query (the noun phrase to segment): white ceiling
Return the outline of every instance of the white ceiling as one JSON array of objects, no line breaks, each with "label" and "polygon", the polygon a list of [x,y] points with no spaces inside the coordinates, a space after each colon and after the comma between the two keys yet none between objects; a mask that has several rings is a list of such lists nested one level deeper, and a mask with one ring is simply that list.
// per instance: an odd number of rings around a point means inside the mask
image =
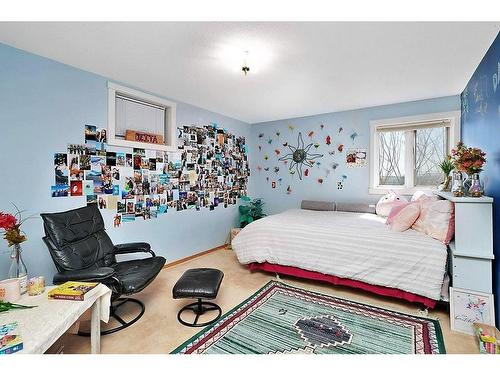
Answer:
[{"label": "white ceiling", "polygon": [[[69,64],[170,98],[182,101],[252,123],[458,94],[464,87],[500,29],[500,23],[476,23],[470,22],[448,23],[326,23],[232,22],[188,23],[184,22],[58,23],[5,23],[0,23],[0,42]],[[247,78],[239,70],[244,49],[249,49],[250,61],[256,59]],[[237,56],[230,54],[235,49]]]}]

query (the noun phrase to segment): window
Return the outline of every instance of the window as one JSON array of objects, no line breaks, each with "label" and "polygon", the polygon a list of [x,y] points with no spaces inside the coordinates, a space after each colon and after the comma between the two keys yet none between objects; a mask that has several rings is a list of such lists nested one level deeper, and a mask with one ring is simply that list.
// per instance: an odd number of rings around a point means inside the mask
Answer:
[{"label": "window", "polygon": [[[112,83],[108,81],[108,142],[110,145],[172,151],[177,150],[176,143],[175,132],[176,104],[165,99]],[[132,131],[149,134],[159,135],[159,143],[147,143],[136,139],[144,139],[144,137],[139,137],[134,140],[130,140],[126,139],[127,130]]]},{"label": "window", "polygon": [[459,141],[459,112],[449,112],[394,119],[371,121],[370,126],[371,130],[370,187],[370,193],[377,194],[382,194],[390,190],[396,190],[403,194],[410,194],[419,189],[434,189],[442,182],[443,176],[438,164],[444,160],[453,146]]}]

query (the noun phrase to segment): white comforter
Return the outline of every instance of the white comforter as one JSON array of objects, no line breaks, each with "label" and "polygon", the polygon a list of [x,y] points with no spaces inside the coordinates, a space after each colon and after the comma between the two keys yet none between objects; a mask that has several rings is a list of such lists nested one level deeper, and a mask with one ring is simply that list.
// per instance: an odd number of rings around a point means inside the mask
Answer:
[{"label": "white comforter", "polygon": [[232,246],[241,264],[269,262],[269,263],[296,267],[329,275],[361,281],[369,284],[395,288],[439,301],[445,272],[447,253],[446,246],[437,240],[414,230],[399,232],[392,231],[384,224],[385,220],[373,214],[338,212],[326,212],[303,210],[290,210],[280,214],[269,216],[254,222],[244,228],[233,240]]}]

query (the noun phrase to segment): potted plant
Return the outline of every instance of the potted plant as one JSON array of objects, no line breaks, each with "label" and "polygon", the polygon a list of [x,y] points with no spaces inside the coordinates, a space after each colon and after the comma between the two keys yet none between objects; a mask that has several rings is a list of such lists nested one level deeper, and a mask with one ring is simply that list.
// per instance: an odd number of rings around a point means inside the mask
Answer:
[{"label": "potted plant", "polygon": [[242,203],[239,207],[240,217],[240,228],[243,228],[254,221],[266,216],[263,212],[263,207],[264,203],[261,198],[253,199],[247,196],[243,196],[239,199],[241,199]]},{"label": "potted plant", "polygon": [[450,186],[452,178],[450,174],[454,169],[454,166],[451,160],[451,156],[449,154],[448,157],[442,161],[439,165],[440,169],[442,170],[444,175],[444,179],[443,183],[439,186],[439,190],[444,191],[449,191],[451,190],[451,186]]}]

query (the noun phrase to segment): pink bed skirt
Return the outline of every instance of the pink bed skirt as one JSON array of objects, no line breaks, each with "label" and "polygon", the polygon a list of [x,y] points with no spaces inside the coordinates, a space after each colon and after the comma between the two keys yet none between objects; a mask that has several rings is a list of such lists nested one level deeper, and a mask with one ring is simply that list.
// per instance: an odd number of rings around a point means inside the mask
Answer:
[{"label": "pink bed skirt", "polygon": [[394,288],[373,285],[359,281],[339,277],[306,270],[290,266],[276,265],[278,264],[264,263],[252,263],[247,266],[251,271],[260,270],[275,273],[293,276],[306,279],[324,281],[332,284],[352,287],[368,291],[380,295],[398,298],[411,302],[415,302],[420,303],[431,309],[435,307],[437,301],[433,300],[432,299]]}]

